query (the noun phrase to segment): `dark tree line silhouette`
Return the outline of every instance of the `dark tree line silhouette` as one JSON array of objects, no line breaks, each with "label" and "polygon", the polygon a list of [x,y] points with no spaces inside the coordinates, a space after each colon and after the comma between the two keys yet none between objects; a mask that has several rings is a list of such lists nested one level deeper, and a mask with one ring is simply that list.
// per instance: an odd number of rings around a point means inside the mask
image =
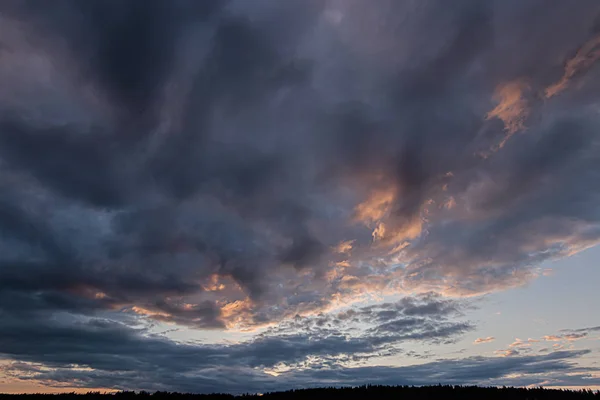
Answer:
[{"label": "dark tree line silhouette", "polygon": [[0,394],[0,400],[49,400],[50,396],[54,400],[131,400],[252,400],[298,400],[303,399],[356,400],[414,400],[469,400],[473,399],[482,400],[508,399],[517,400],[600,400],[600,391],[533,388],[458,386],[444,385],[416,387],[412,386],[382,386],[366,385],[357,387],[339,388],[332,387],[309,389],[300,389],[278,392],[270,392],[262,394],[251,394],[235,395],[218,393],[212,394],[195,394],[171,392],[157,392],[153,393],[145,392],[124,391],[111,393],[90,392],[86,394],[67,393],[61,394]]}]

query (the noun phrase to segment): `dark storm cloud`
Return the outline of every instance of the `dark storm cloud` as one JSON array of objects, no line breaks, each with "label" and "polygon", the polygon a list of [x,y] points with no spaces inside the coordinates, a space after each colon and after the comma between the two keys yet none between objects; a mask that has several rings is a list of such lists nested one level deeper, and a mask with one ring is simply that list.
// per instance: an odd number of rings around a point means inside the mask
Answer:
[{"label": "dark storm cloud", "polygon": [[170,2],[152,0],[144,3],[94,0],[83,3],[59,0],[51,5],[46,2],[36,0],[20,2],[10,0],[2,5],[8,12],[33,24],[43,32],[48,32],[59,37],[83,64],[82,73],[97,81],[109,93],[110,101],[134,114],[152,112],[152,108],[173,69],[179,40],[190,23],[201,23],[211,18],[226,3],[210,0],[199,3],[185,0]]},{"label": "dark storm cloud", "polygon": [[[96,1],[82,5],[64,2],[50,13],[42,2],[10,3],[4,4],[8,15],[25,22],[28,30],[51,37],[43,47],[52,57],[67,56],[82,74],[71,77],[82,84],[88,81],[118,117],[94,122],[88,133],[68,125],[38,127],[46,121],[25,120],[19,115],[11,115],[2,128],[3,158],[9,171],[30,175],[42,184],[45,197],[34,206],[47,209],[69,208],[71,200],[91,214],[91,225],[104,216],[92,207],[118,207],[116,214],[108,215],[110,230],[88,239],[99,241],[97,254],[74,254],[83,250],[64,243],[53,246],[35,267],[60,276],[56,263],[70,276],[78,273],[80,282],[117,297],[127,297],[144,290],[161,296],[171,292],[185,294],[200,288],[185,282],[203,279],[214,273],[233,277],[255,299],[267,289],[260,272],[285,264],[301,269],[316,262],[327,246],[310,232],[305,221],[314,214],[305,203],[309,183],[298,182],[293,170],[302,163],[283,162],[289,149],[266,149],[273,134],[270,120],[260,121],[270,110],[263,109],[277,90],[290,90],[307,79],[304,64],[279,53],[289,51],[245,16],[222,10],[224,3],[213,7],[196,5],[192,2],[139,4]],[[176,119],[177,130],[161,131],[160,121],[149,121],[137,112],[143,109],[153,116],[161,110],[148,110],[150,100],[169,112],[170,104],[179,104],[178,115],[166,115],[164,119]],[[307,3],[300,14],[308,20],[292,24],[299,34],[312,26],[316,8]],[[35,235],[55,236],[57,229],[81,229],[75,226],[37,225]],[[174,261],[171,254],[183,251],[190,252],[186,260]],[[198,61],[195,56],[203,42],[206,48],[204,58]],[[17,233],[29,223],[25,221],[18,226],[4,226]],[[264,235],[281,236],[279,246]],[[160,104],[163,97],[175,96],[168,105]],[[121,111],[134,107],[133,115],[121,116]],[[66,39],[66,50],[52,45]],[[228,127],[233,116],[243,120]],[[41,217],[30,213],[23,217],[31,220]],[[35,237],[26,237],[23,242],[37,241]],[[275,10],[273,18],[287,10]],[[39,273],[26,275],[38,280]],[[79,225],[76,220],[61,223]],[[170,54],[178,49],[183,55]],[[85,229],[99,230],[93,225]]]},{"label": "dark storm cloud", "polygon": [[[598,171],[597,49],[600,6],[596,0],[582,0],[572,4],[537,0],[447,1],[357,1],[70,1],[6,1],[0,4],[0,272],[1,328],[27,329],[18,316],[46,313],[30,322],[59,319],[64,334],[98,332],[82,320],[104,316],[130,324],[132,311],[143,318],[199,328],[243,328],[287,321],[297,315],[308,318],[369,293],[394,294],[435,291],[451,295],[476,295],[522,284],[535,276],[535,266],[546,260],[566,256],[597,243],[600,238]],[[319,346],[345,344],[344,354],[375,354],[387,340],[444,340],[471,327],[452,320],[460,315],[454,304],[431,298],[427,301],[356,309],[354,315],[330,315],[304,323],[338,326],[360,321],[368,338],[351,344],[333,335]],[[134,346],[172,346],[126,332],[119,339]],[[317,350],[306,349],[290,338],[284,353],[296,361]],[[18,348],[26,336],[26,331],[10,340]],[[77,360],[78,354],[65,348],[65,360]]]},{"label": "dark storm cloud", "polygon": [[[584,183],[594,178],[595,114],[575,107],[574,95],[542,102],[530,98],[526,132],[486,159],[476,156],[504,135],[501,121],[483,118],[494,105],[494,90],[499,84],[522,77],[510,68],[504,76],[495,68],[506,44],[528,64],[527,42],[517,42],[514,34],[524,27],[510,18],[531,18],[529,32],[545,32],[549,23],[564,23],[554,9],[541,17],[532,15],[542,4],[462,1],[449,10],[436,0],[414,10],[408,3],[383,1],[367,13],[363,3],[290,2],[284,7],[265,2],[185,2],[136,4],[129,2],[61,2],[50,10],[42,1],[4,3],[8,52],[2,54],[6,65],[43,56],[49,81],[26,80],[6,83],[9,88],[40,89],[40,99],[62,92],[61,121],[39,109],[31,115],[22,110],[37,104],[26,90],[18,91],[19,101],[6,102],[1,136],[7,213],[22,216],[2,224],[6,234],[42,251],[36,262],[22,263],[21,284],[35,286],[41,276],[60,276],[57,290],[84,285],[120,302],[154,308],[165,297],[197,295],[196,302],[215,302],[218,294],[202,295],[202,283],[216,276],[233,279],[242,289],[235,301],[250,295],[257,322],[325,307],[329,294],[349,295],[379,285],[368,276],[351,289],[348,279],[365,275],[358,262],[382,257],[381,249],[372,245],[371,230],[384,246],[394,246],[404,239],[416,239],[397,256],[407,267],[406,286],[447,282],[457,294],[494,290],[527,279],[530,265],[596,240],[595,191]],[[566,28],[556,47],[545,42],[537,52],[542,59],[568,57],[594,35],[596,3],[581,2],[567,14],[584,18]],[[356,205],[384,186],[391,197],[370,224],[351,223]],[[334,280],[336,257],[329,249],[350,238],[355,240],[345,283]],[[440,32],[422,32],[416,21],[436,21]],[[562,64],[522,67],[536,77],[539,69],[561,70]],[[75,123],[83,112],[67,106],[81,97],[87,124]],[[381,20],[381,29],[361,28],[361,18]],[[396,12],[411,15],[415,22],[397,25]],[[37,222],[50,212],[63,212],[64,218]],[[547,79],[527,85],[550,85],[557,76],[549,73]],[[381,270],[393,280],[402,278],[402,271]],[[287,294],[300,292],[299,299],[285,307]],[[406,43],[396,41],[399,28]],[[551,234],[531,235],[533,229]],[[18,189],[26,181],[31,190]],[[440,207],[450,200],[455,207]]]}]

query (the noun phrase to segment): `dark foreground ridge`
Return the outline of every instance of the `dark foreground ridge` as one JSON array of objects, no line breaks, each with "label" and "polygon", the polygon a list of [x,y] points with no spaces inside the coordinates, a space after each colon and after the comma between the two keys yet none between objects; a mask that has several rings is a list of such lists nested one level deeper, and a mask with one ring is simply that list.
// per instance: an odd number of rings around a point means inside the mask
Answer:
[{"label": "dark foreground ridge", "polygon": [[325,388],[301,389],[271,393],[234,395],[230,394],[196,394],[169,392],[154,392],[156,393],[126,391],[111,393],[90,392],[86,394],[65,393],[61,394],[0,394],[0,399],[46,399],[67,400],[71,399],[82,400],[87,400],[116,398],[120,400],[134,399],[139,400],[152,400],[167,399],[182,400],[186,399],[204,400],[255,399],[265,400],[322,399],[333,400],[366,399],[370,400],[391,399],[416,399],[420,400],[435,399],[447,400],[452,399],[487,399],[535,400],[552,399],[600,399],[600,391],[533,388],[507,388],[468,386],[445,386],[441,385],[420,387],[408,386],[372,386],[368,385],[351,388]]}]

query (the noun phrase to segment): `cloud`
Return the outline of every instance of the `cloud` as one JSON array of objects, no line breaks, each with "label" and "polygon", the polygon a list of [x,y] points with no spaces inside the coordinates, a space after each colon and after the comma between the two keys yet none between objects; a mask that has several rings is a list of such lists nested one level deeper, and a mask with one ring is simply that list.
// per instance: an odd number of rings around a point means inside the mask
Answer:
[{"label": "cloud", "polygon": [[591,39],[582,46],[577,52],[575,56],[566,62],[564,74],[559,81],[546,88],[545,93],[546,97],[549,98],[554,96],[566,89],[571,79],[587,69],[600,58],[600,50],[597,48],[600,43],[600,37],[597,36]]},{"label": "cloud", "polygon": [[527,83],[521,80],[514,81],[502,84],[497,88],[494,96],[498,101],[498,105],[486,115],[486,119],[494,118],[498,118],[503,121],[507,135],[497,146],[498,149],[503,148],[510,137],[519,130],[525,129],[525,122],[529,114],[529,106],[527,101],[524,97],[524,92],[529,89]]},{"label": "cloud", "polygon": [[[11,348],[22,349],[40,320],[65,335],[107,340],[96,318],[122,322],[106,327],[114,341],[136,346],[170,347],[128,331],[140,321],[157,321],[195,329],[264,330],[299,318],[315,318],[378,296],[412,296],[430,292],[457,297],[475,296],[525,284],[539,275],[538,264],[573,254],[598,243],[600,236],[598,176],[598,138],[596,38],[600,5],[592,0],[549,7],[537,2],[459,0],[452,8],[437,0],[416,7],[410,2],[380,1],[374,7],[358,2],[288,0],[282,4],[260,1],[60,1],[51,7],[35,0],[0,4],[0,188],[0,330],[16,332],[10,338]],[[443,340],[471,327],[452,319],[410,316],[409,304],[362,311],[378,321],[362,330],[370,342],[356,340],[345,354],[376,353],[373,336],[391,340]],[[77,364],[77,352],[58,345],[54,364]],[[12,358],[32,361],[45,350],[31,345],[29,350],[13,350]],[[443,315],[444,303],[437,298],[416,306]],[[544,90],[559,81],[561,93],[545,100]],[[572,84],[583,71],[587,77],[576,89]],[[28,329],[18,317],[33,316]],[[528,134],[506,137],[525,127]]]},{"label": "cloud", "polygon": [[[5,209],[3,246],[13,250],[3,263],[18,263],[23,272],[2,268],[2,281],[37,290],[101,293],[113,307],[133,307],[157,318],[203,328],[259,326],[301,313],[319,312],[339,301],[351,301],[370,291],[438,291],[455,295],[475,295],[521,284],[537,275],[531,267],[549,258],[562,257],[592,245],[599,239],[594,210],[597,193],[583,182],[593,178],[595,119],[576,105],[561,104],[562,113],[554,115],[554,105],[525,101],[523,75],[532,91],[537,89],[539,64],[527,74],[496,76],[497,54],[488,50],[503,34],[525,65],[529,62],[527,45],[499,29],[529,6],[466,1],[447,14],[432,3],[418,9],[384,2],[369,12],[383,23],[381,30],[365,32],[359,44],[351,21],[364,15],[363,5],[314,2],[305,7],[294,1],[282,8],[263,3],[209,2],[201,6],[182,0],[170,5],[92,2],[88,6],[64,0],[52,13],[38,3],[7,4],[2,17],[14,25],[1,56],[8,63],[43,52],[41,71],[16,70],[23,78],[6,83],[21,89],[11,102],[5,101],[0,134]],[[549,44],[538,49],[542,62],[576,48],[592,26],[593,3],[584,2],[568,12],[580,17],[555,47]],[[402,9],[416,21],[435,21],[443,30],[420,37],[421,24],[406,24],[404,37],[419,38],[422,43],[394,49],[394,22],[386,7]],[[501,117],[513,133],[526,115],[535,116],[518,146],[506,147],[485,161],[473,155],[505,135],[492,116]],[[383,46],[379,54],[396,54],[392,59],[364,56],[376,42]],[[558,15],[553,12],[532,27],[544,32]],[[494,103],[495,92],[500,102],[488,115],[480,105]],[[55,112],[35,105],[52,98]],[[339,254],[339,243],[352,243],[351,252]],[[44,86],[32,77],[50,73]],[[547,198],[559,186],[563,195]],[[204,290],[217,281],[221,290]],[[326,15],[345,15],[338,23]],[[149,67],[145,60],[162,60]],[[345,76],[342,86],[333,77]]]},{"label": "cloud", "polygon": [[493,342],[495,339],[494,337],[490,336],[483,338],[478,338],[472,343],[476,344],[480,344]]},{"label": "cloud", "polygon": [[531,353],[533,344],[540,342],[539,340],[529,338],[528,340],[524,341],[518,338],[516,338],[513,342],[508,345],[506,349],[501,349],[494,351],[494,354],[504,357],[509,357]]},{"label": "cloud", "polygon": [[[572,350],[574,346],[573,342],[587,338],[590,328],[585,328],[581,330],[563,330],[564,333],[553,335],[544,335],[539,339],[529,338],[525,340],[517,338],[504,349],[499,349],[493,352],[495,354],[504,357],[509,357],[535,353],[542,353],[563,351],[567,349]],[[545,347],[540,347],[547,345],[547,342],[554,342],[551,348]]]},{"label": "cloud", "polygon": [[521,354],[519,350],[511,349],[506,349],[502,350],[497,350],[493,353],[503,357],[508,357],[517,356]]},{"label": "cloud", "polygon": [[503,358],[495,357],[473,357],[461,359],[450,359],[403,367],[371,366],[348,368],[331,368],[291,370],[276,376],[246,368],[233,368],[223,365],[218,365],[203,369],[197,368],[193,371],[174,370],[170,367],[159,373],[155,369],[145,374],[137,374],[129,372],[109,373],[102,371],[93,372],[73,369],[57,370],[42,369],[36,364],[14,364],[6,369],[29,379],[43,379],[53,382],[70,381],[81,387],[111,387],[118,388],[196,392],[212,392],[226,387],[228,392],[234,393],[268,391],[319,386],[319,382],[326,382],[330,385],[341,386],[359,385],[368,382],[374,384],[394,384],[417,385],[429,384],[433,381],[445,384],[467,384],[519,386],[538,385],[542,382],[547,386],[572,386],[597,384],[597,378],[591,376],[598,371],[591,369],[574,367],[573,361],[587,353],[584,351],[565,351],[544,355]]},{"label": "cloud", "polygon": [[509,343],[509,348],[529,348],[534,343],[538,343],[539,341],[540,340],[529,338],[528,340],[524,341],[518,338],[516,338],[514,342],[510,344]]},{"label": "cloud", "polygon": [[584,333],[588,333],[598,331],[600,331],[600,326],[594,326],[596,327],[591,327],[575,329],[569,329],[561,330],[561,332],[566,332],[569,334],[573,333],[577,334]]},{"label": "cloud", "polygon": [[[0,354],[19,361],[10,368],[21,371],[21,365],[27,365],[33,375],[14,373],[15,378],[50,380],[58,384],[72,373],[86,372],[75,380],[75,385],[87,386],[86,382],[104,385],[100,378],[113,374],[118,378],[110,388],[143,387],[147,389],[177,387],[177,383],[170,383],[167,376],[155,376],[157,370],[187,376],[209,374],[217,370],[235,370],[265,378],[292,370],[316,368],[337,368],[351,364],[356,366],[370,358],[407,353],[402,347],[409,342],[450,343],[474,327],[468,322],[448,319],[456,316],[460,309],[459,303],[430,296],[407,298],[399,302],[352,309],[334,314],[295,318],[239,343],[221,344],[204,344],[178,343],[154,334],[144,327],[131,328],[137,322],[123,315],[120,321],[96,316],[85,317],[65,313],[49,316],[42,312],[24,317],[17,315],[3,314],[3,323],[0,329]],[[206,378],[195,390],[209,390],[202,385],[211,385],[213,391],[223,383]],[[135,375],[142,381],[121,382],[121,378],[130,379]],[[45,371],[51,374],[44,378]]]},{"label": "cloud", "polygon": [[565,341],[570,342],[578,340],[585,338],[588,334],[587,332],[582,332],[580,333],[573,333],[557,335],[548,335],[543,337],[544,340],[547,341],[555,342],[560,341]]}]

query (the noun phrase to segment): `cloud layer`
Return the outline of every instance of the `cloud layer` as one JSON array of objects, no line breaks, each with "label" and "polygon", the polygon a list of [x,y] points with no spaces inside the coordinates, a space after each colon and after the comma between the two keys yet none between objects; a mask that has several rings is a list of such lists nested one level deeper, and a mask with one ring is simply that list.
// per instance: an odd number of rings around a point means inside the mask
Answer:
[{"label": "cloud layer", "polygon": [[[263,382],[276,386],[282,384],[271,380],[275,376],[293,375],[292,371],[309,371],[313,369],[342,369],[350,365],[359,365],[374,357],[398,355],[413,356],[402,347],[415,341],[435,344],[448,343],[474,327],[469,322],[452,320],[461,313],[458,303],[427,296],[421,298],[358,308],[336,313],[311,317],[297,317],[268,330],[248,341],[226,344],[212,344],[176,343],[162,336],[150,333],[147,328],[130,328],[131,320],[116,321],[105,318],[74,318],[66,314],[48,316],[44,311],[23,317],[19,315],[5,315],[0,330],[0,352],[18,361],[5,366],[4,375],[44,381],[56,385],[68,382],[69,386],[174,390],[194,391],[245,390],[245,379],[254,376],[258,385]],[[235,370],[234,379],[221,380],[221,374],[231,374]]]},{"label": "cloud layer", "polygon": [[[48,379],[67,382],[73,374],[101,385],[111,369],[100,360],[78,359],[90,343],[110,343],[126,351],[157,349],[187,357],[185,348],[163,339],[150,339],[131,330],[134,321],[158,321],[202,329],[271,329],[251,345],[280,338],[281,331],[298,317],[331,325],[332,333],[304,322],[294,334],[317,338],[316,346],[351,346],[326,355],[293,341],[285,344],[292,354],[281,362],[295,363],[314,355],[321,362],[343,355],[389,354],[401,340],[445,340],[472,327],[447,313],[460,307],[426,292],[458,297],[479,295],[521,285],[537,276],[540,262],[569,255],[596,244],[600,238],[598,129],[597,70],[600,5],[594,0],[574,2],[456,0],[450,8],[444,0],[367,2],[358,0],[218,1],[53,1],[8,1],[0,7],[0,329],[10,346],[0,351],[13,359],[51,366]],[[374,295],[404,295],[407,303],[352,309],[356,314],[343,321],[337,310]],[[329,374],[347,374],[348,380],[374,378],[373,369],[333,370],[296,373],[291,381],[329,379]],[[128,374],[147,372],[140,382],[122,381],[140,388],[163,385],[148,373],[162,360],[136,358]],[[200,358],[246,351],[243,346],[224,349],[194,348]],[[247,357],[247,381],[268,364]],[[361,334],[354,340],[344,337],[345,322],[357,323]],[[53,342],[53,335],[86,338],[63,347]],[[566,366],[569,353],[563,359],[540,359],[541,365]],[[38,347],[37,322],[48,329]],[[163,378],[177,383],[169,366]],[[48,347],[56,350],[52,359],[43,359]],[[411,301],[420,309],[410,316]]]}]

